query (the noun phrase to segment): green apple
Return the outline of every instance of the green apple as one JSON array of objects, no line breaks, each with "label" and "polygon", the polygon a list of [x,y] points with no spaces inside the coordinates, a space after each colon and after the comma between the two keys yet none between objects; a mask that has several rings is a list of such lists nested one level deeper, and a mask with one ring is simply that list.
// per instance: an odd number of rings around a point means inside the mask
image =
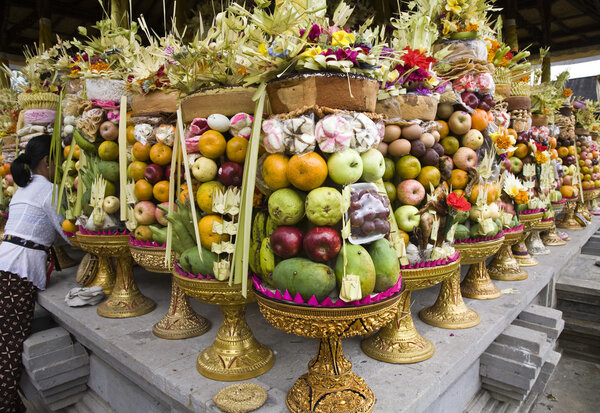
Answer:
[{"label": "green apple", "polygon": [[373,148],[361,154],[363,168],[362,175],[362,180],[368,182],[373,182],[378,180],[382,178],[386,170],[385,159],[379,150]]},{"label": "green apple", "polygon": [[192,174],[195,179],[201,182],[208,182],[214,180],[217,174],[218,168],[216,162],[209,158],[201,157],[196,160],[192,166],[191,171]]},{"label": "green apple", "polygon": [[[330,178],[336,183],[340,185],[346,185],[351,184],[359,180],[363,173],[363,161],[360,154],[355,149],[347,149],[343,151],[334,153],[328,160],[327,164]],[[377,149],[372,149],[375,151],[383,158],[383,156]]]},{"label": "green apple", "polygon": [[421,164],[419,160],[415,157],[411,155],[407,155],[399,159],[396,163],[396,173],[400,178],[405,179],[413,179],[417,177],[421,171]]},{"label": "green apple", "polygon": [[384,181],[384,187],[386,191],[386,193],[390,201],[390,202],[394,202],[396,200],[397,194],[396,186],[391,182],[386,181],[385,183]]},{"label": "green apple", "polygon": [[447,155],[452,155],[459,149],[460,145],[460,144],[457,138],[453,136],[448,136],[444,138],[443,138],[440,143],[444,149],[444,154]]},{"label": "green apple", "polygon": [[395,213],[395,218],[399,229],[408,233],[412,231],[419,225],[420,221],[420,215],[418,215],[419,210],[415,206],[409,205],[405,205],[396,209]]},{"label": "green apple", "polygon": [[385,180],[389,180],[392,179],[395,173],[395,165],[393,161],[389,158],[385,158],[385,170],[384,174],[382,178]]}]

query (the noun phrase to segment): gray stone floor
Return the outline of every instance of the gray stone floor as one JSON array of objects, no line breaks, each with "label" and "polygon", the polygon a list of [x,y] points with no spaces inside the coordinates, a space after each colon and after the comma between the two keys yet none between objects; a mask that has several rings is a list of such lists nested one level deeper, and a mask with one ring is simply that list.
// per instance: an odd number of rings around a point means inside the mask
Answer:
[{"label": "gray stone floor", "polygon": [[597,390],[600,383],[600,364],[581,360],[564,354],[558,365],[545,390],[544,394],[540,396],[536,405],[531,413],[594,413],[600,411],[600,392]]}]

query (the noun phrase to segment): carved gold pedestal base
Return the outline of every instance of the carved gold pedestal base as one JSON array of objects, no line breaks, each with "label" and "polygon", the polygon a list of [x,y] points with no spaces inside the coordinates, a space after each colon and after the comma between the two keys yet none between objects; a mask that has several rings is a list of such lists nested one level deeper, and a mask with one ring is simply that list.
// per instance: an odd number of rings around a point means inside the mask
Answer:
[{"label": "carved gold pedestal base", "polygon": [[170,305],[168,312],[159,322],[154,325],[152,331],[157,337],[165,339],[183,339],[200,336],[210,329],[210,322],[205,318],[198,315],[191,307],[187,295],[178,287],[176,283],[172,282],[172,291]]},{"label": "carved gold pedestal base", "polygon": [[148,313],[155,309],[156,303],[152,300],[144,296],[139,290],[133,276],[133,260],[127,248],[127,253],[117,257],[116,278],[112,293],[97,309],[98,315],[108,318],[126,318],[140,316]]},{"label": "carved gold pedestal base", "polygon": [[288,392],[286,403],[288,409],[292,412],[371,412],[375,404],[375,397],[372,391],[363,379],[352,372],[352,363],[343,355],[341,339],[337,338],[322,338],[319,343],[318,355],[309,363],[308,372],[299,378]]},{"label": "carved gold pedestal base", "polygon": [[63,269],[70,268],[75,266],[78,265],[78,262],[68,255],[66,251],[65,251],[63,247],[57,246],[58,247],[53,247],[56,257],[58,261],[58,264],[62,270]]},{"label": "carved gold pedestal base", "polygon": [[419,316],[426,323],[437,327],[451,329],[461,329],[473,327],[480,323],[480,317],[477,312],[468,308],[462,298],[460,287],[460,265],[452,276],[442,282],[441,289],[435,304],[420,311]]},{"label": "carved gold pedestal base", "polygon": [[403,364],[419,362],[430,358],[434,353],[434,347],[432,343],[417,332],[412,318],[410,306],[411,290],[406,289],[401,295],[400,301],[398,305],[398,312],[393,321],[382,328],[378,333],[367,338],[361,343],[362,350],[370,357],[385,362]]},{"label": "carved gold pedestal base", "polygon": [[521,268],[518,261],[515,258],[512,253],[511,246],[504,243],[488,267],[488,273],[492,279],[502,281],[518,281],[527,279],[528,275],[527,271]]},{"label": "carved gold pedestal base", "polygon": [[575,211],[577,204],[576,200],[570,200],[565,203],[564,210],[564,218],[556,223],[557,228],[568,229],[582,229],[585,227],[575,219]]},{"label": "carved gold pedestal base", "polygon": [[461,284],[461,292],[464,297],[479,299],[494,299],[500,297],[502,294],[500,290],[494,285],[488,273],[485,261],[471,265],[464,279]]},{"label": "carved gold pedestal base", "polygon": [[547,246],[561,246],[566,244],[566,240],[565,242],[559,235],[556,230],[556,225],[554,228],[548,231],[544,232],[541,233],[541,238],[543,243]]},{"label": "carved gold pedestal base", "polygon": [[219,306],[223,315],[223,321],[213,344],[200,353],[197,360],[197,370],[204,376],[215,380],[228,381],[244,380],[258,376],[269,370],[273,366],[275,358],[271,349],[257,341],[246,321],[245,313],[247,304],[256,300],[253,291],[248,291],[247,298],[241,295],[241,285],[235,285],[229,286],[228,282],[213,280],[192,279],[182,276],[173,271],[173,282],[187,294],[210,304],[214,304]]},{"label": "carved gold pedestal base", "polygon": [[246,322],[245,314],[246,310],[246,304],[240,305],[219,305],[223,316],[223,322],[212,345],[200,353],[197,360],[197,369],[203,375],[214,380],[229,381],[244,380],[258,376],[270,370],[274,363],[274,356],[272,351],[266,346],[258,342],[255,338]]},{"label": "carved gold pedestal base", "polygon": [[[116,277],[115,272],[111,263],[110,257],[105,255],[97,255],[98,262],[97,266],[96,275],[90,283],[85,285],[87,287],[91,287],[98,286],[102,287],[104,294],[109,295],[111,294],[114,286]],[[88,251],[84,247],[83,250]]]}]

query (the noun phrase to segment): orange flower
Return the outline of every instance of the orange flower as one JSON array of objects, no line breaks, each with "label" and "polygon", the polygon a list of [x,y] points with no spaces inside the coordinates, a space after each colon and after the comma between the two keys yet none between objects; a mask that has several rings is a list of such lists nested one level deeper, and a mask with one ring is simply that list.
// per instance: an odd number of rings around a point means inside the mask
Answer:
[{"label": "orange flower", "polygon": [[522,205],[527,203],[529,199],[529,196],[527,192],[523,190],[522,190],[520,191],[519,191],[515,198],[515,202],[518,204]]},{"label": "orange flower", "polygon": [[541,151],[537,151],[535,154],[535,158],[537,163],[540,164],[542,164],[548,161],[548,157],[545,153]]},{"label": "orange flower", "polygon": [[99,62],[92,63],[90,66],[90,70],[94,70],[99,72],[102,71],[108,71],[109,69],[109,64],[101,61],[97,61]]},{"label": "orange flower", "polygon": [[238,72],[243,76],[246,76],[247,74],[247,68],[244,66],[242,66],[238,68]]},{"label": "orange flower", "polygon": [[564,89],[563,89],[562,93],[563,97],[570,97],[572,94],[573,93],[571,89],[570,88],[566,88]]},{"label": "orange flower", "polygon": [[530,77],[529,75],[525,75],[527,76],[523,76],[520,80],[519,78],[519,82],[523,82],[528,83],[530,81]]}]

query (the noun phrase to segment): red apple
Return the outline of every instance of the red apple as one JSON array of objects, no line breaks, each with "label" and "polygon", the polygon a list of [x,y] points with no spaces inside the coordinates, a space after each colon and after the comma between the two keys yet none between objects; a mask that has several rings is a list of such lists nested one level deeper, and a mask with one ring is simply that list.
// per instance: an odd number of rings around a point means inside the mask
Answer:
[{"label": "red apple", "polygon": [[[171,169],[171,164],[169,164],[165,167],[164,172],[164,176],[166,180],[170,179]],[[185,176],[185,173],[183,165],[181,165],[180,170],[180,176],[181,176],[183,180]],[[175,179],[177,176],[178,175],[175,175]]]},{"label": "red apple", "polygon": [[101,137],[106,140],[112,140],[110,141],[117,139],[119,131],[117,125],[110,121],[105,121],[100,125],[99,130]]},{"label": "red apple", "polygon": [[241,186],[242,182],[243,171],[243,167],[239,163],[231,162],[226,162],[219,168],[218,173],[218,181],[227,186]]},{"label": "red apple", "polygon": [[4,178],[9,186],[15,185],[14,184],[14,180],[12,174],[6,174],[4,177]]},{"label": "red apple", "polygon": [[405,180],[400,183],[397,188],[397,197],[400,202],[405,205],[418,205],[422,202],[425,197],[426,193],[424,186],[418,181],[414,179],[408,179],[410,180]]},{"label": "red apple", "polygon": [[453,157],[453,160],[456,167],[465,171],[472,167],[476,167],[478,162],[478,158],[476,153],[473,149],[466,147],[462,147],[457,150]]},{"label": "red apple", "polygon": [[[162,210],[159,208],[155,208],[154,214],[155,216],[156,221],[160,224],[164,226],[168,226],[168,220],[165,218],[166,212]],[[159,205],[161,205],[165,207],[166,208],[170,207],[169,206],[169,202],[164,202]]]},{"label": "red apple", "polygon": [[303,232],[297,228],[289,226],[280,226],[274,230],[270,237],[271,247],[273,249],[274,253],[283,258],[290,258],[296,256],[301,251],[303,239]]},{"label": "red apple", "polygon": [[326,262],[336,258],[341,248],[341,237],[337,230],[330,227],[316,227],[309,230],[304,237],[303,245],[305,251],[311,260],[319,262]]},{"label": "red apple", "polygon": [[134,207],[134,216],[136,220],[139,225],[150,225],[154,223],[156,218],[155,217],[155,213],[156,207],[154,203],[150,201],[142,201],[137,203]]},{"label": "red apple", "polygon": [[155,164],[150,164],[146,166],[144,173],[144,177],[149,183],[154,184],[164,179],[164,171],[162,166]]}]

